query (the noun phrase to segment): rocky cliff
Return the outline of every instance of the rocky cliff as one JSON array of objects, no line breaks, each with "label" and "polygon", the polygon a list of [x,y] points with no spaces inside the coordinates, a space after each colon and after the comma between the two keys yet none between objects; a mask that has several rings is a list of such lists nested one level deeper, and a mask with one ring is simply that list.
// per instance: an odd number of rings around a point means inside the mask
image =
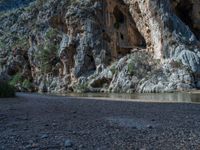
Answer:
[{"label": "rocky cliff", "polygon": [[25,7],[26,6],[31,2],[36,1],[34,0],[0,0],[0,11],[4,11],[13,9],[21,7]]},{"label": "rocky cliff", "polygon": [[110,0],[38,0],[28,6],[4,13],[0,14],[0,67],[1,77],[8,80],[20,90],[34,90],[42,92],[53,92],[57,93],[70,92],[125,92],[129,93],[136,92],[167,92],[200,88],[200,14],[199,10],[200,4],[199,0]]}]

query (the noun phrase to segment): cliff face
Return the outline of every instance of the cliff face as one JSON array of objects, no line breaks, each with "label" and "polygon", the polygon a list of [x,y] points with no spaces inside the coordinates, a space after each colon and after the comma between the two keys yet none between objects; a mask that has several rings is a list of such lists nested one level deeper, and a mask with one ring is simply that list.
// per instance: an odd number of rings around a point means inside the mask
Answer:
[{"label": "cliff face", "polygon": [[26,6],[31,2],[36,1],[34,0],[0,0],[0,11],[4,11],[17,8]]},{"label": "cliff face", "polygon": [[[179,0],[174,1],[168,0],[150,0],[146,1],[136,0],[79,0],[75,1],[61,0],[51,0],[43,1],[39,0],[27,7],[16,10],[7,14],[2,14],[0,18],[1,25],[0,32],[1,36],[0,41],[0,70],[2,77],[13,80],[20,74],[22,81],[16,84],[20,90],[26,90],[30,88],[41,91],[56,92],[65,92],[69,91],[82,92],[86,91],[95,92],[166,92],[178,90],[186,90],[194,88],[200,88],[200,46],[199,42],[200,36],[200,15],[199,10],[200,4],[199,0],[188,0],[187,2]],[[31,86],[22,86],[30,82]]]}]

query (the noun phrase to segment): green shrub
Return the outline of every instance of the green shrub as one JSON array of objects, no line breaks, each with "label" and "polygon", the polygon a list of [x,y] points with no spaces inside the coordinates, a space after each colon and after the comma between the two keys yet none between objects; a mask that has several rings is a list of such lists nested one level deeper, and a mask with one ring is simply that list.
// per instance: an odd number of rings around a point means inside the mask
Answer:
[{"label": "green shrub", "polygon": [[74,90],[76,91],[74,92],[80,93],[84,93],[88,91],[88,83],[84,83],[82,84],[78,84],[76,85]]},{"label": "green shrub", "polygon": [[25,91],[32,91],[33,89],[33,85],[30,80],[26,79],[21,75],[23,74],[17,73],[16,75],[12,76],[12,79],[10,80],[9,85],[12,85],[10,86],[15,87],[16,90],[23,89]]},{"label": "green shrub", "polygon": [[22,87],[27,90],[28,90],[32,89],[33,85],[32,84],[29,80],[25,79],[22,84]]},{"label": "green shrub", "polygon": [[41,7],[45,4],[47,0],[37,0],[36,2],[36,6],[40,8]]},{"label": "green shrub", "polygon": [[14,87],[18,84],[21,84],[23,81],[22,75],[20,73],[16,73],[18,74],[14,75],[9,83],[10,85]]},{"label": "green shrub", "polygon": [[15,91],[14,87],[10,85],[6,82],[4,81],[0,81],[0,98],[10,97],[14,97],[15,95]]},{"label": "green shrub", "polygon": [[51,28],[46,32],[45,36],[46,38],[51,40],[57,37],[58,33],[57,29]]},{"label": "green shrub", "polygon": [[15,48],[20,47],[24,49],[28,49],[29,46],[28,41],[26,36],[21,36],[23,37],[16,37],[16,39],[14,43],[13,44],[13,48]]},{"label": "green shrub", "polygon": [[132,61],[128,63],[128,72],[131,76],[135,74],[136,73],[135,69],[135,65],[133,61]]},{"label": "green shrub", "polygon": [[38,60],[41,73],[50,73],[52,71],[52,67],[54,64],[53,65],[54,60],[56,60],[58,56],[58,51],[57,53],[58,47],[58,45],[53,44],[49,43],[49,44],[43,47],[42,46],[40,47],[38,52],[36,54],[36,59]]}]

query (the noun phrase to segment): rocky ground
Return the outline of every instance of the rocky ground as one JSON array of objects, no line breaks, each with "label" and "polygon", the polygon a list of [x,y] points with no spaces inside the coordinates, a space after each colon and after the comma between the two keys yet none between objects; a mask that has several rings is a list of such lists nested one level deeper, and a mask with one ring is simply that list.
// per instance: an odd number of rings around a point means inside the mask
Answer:
[{"label": "rocky ground", "polygon": [[113,149],[132,149],[148,150],[163,149],[193,149],[191,150],[200,149],[200,105],[196,104],[154,103],[130,102],[124,101],[104,100],[51,96],[46,96],[35,94],[17,94],[17,98],[7,99],[0,99],[0,150],[12,150],[33,149],[37,150],[70,149],[83,149],[92,150],[96,149],[100,150]]}]

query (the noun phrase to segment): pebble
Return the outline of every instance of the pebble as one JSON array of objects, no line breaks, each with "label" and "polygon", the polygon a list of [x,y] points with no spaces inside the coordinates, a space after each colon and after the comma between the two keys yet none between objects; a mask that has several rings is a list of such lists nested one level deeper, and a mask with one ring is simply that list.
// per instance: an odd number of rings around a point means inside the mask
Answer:
[{"label": "pebble", "polygon": [[47,138],[48,138],[48,135],[47,134],[43,134],[41,137],[42,139]]},{"label": "pebble", "polygon": [[52,123],[52,126],[55,127],[57,126],[57,123]]},{"label": "pebble", "polygon": [[68,139],[66,141],[65,139],[64,146],[67,147],[72,147],[73,145],[72,141]]},{"label": "pebble", "polygon": [[132,129],[137,129],[137,127],[135,126],[133,126]]},{"label": "pebble", "polygon": [[74,114],[75,114],[78,112],[76,111],[71,112]]},{"label": "pebble", "polygon": [[152,129],[153,129],[153,126],[151,125],[147,125],[147,128]]},{"label": "pebble", "polygon": [[157,142],[159,139],[159,137],[156,136],[155,139]]},{"label": "pebble", "polygon": [[83,145],[79,145],[79,149],[82,149],[86,147]]}]

